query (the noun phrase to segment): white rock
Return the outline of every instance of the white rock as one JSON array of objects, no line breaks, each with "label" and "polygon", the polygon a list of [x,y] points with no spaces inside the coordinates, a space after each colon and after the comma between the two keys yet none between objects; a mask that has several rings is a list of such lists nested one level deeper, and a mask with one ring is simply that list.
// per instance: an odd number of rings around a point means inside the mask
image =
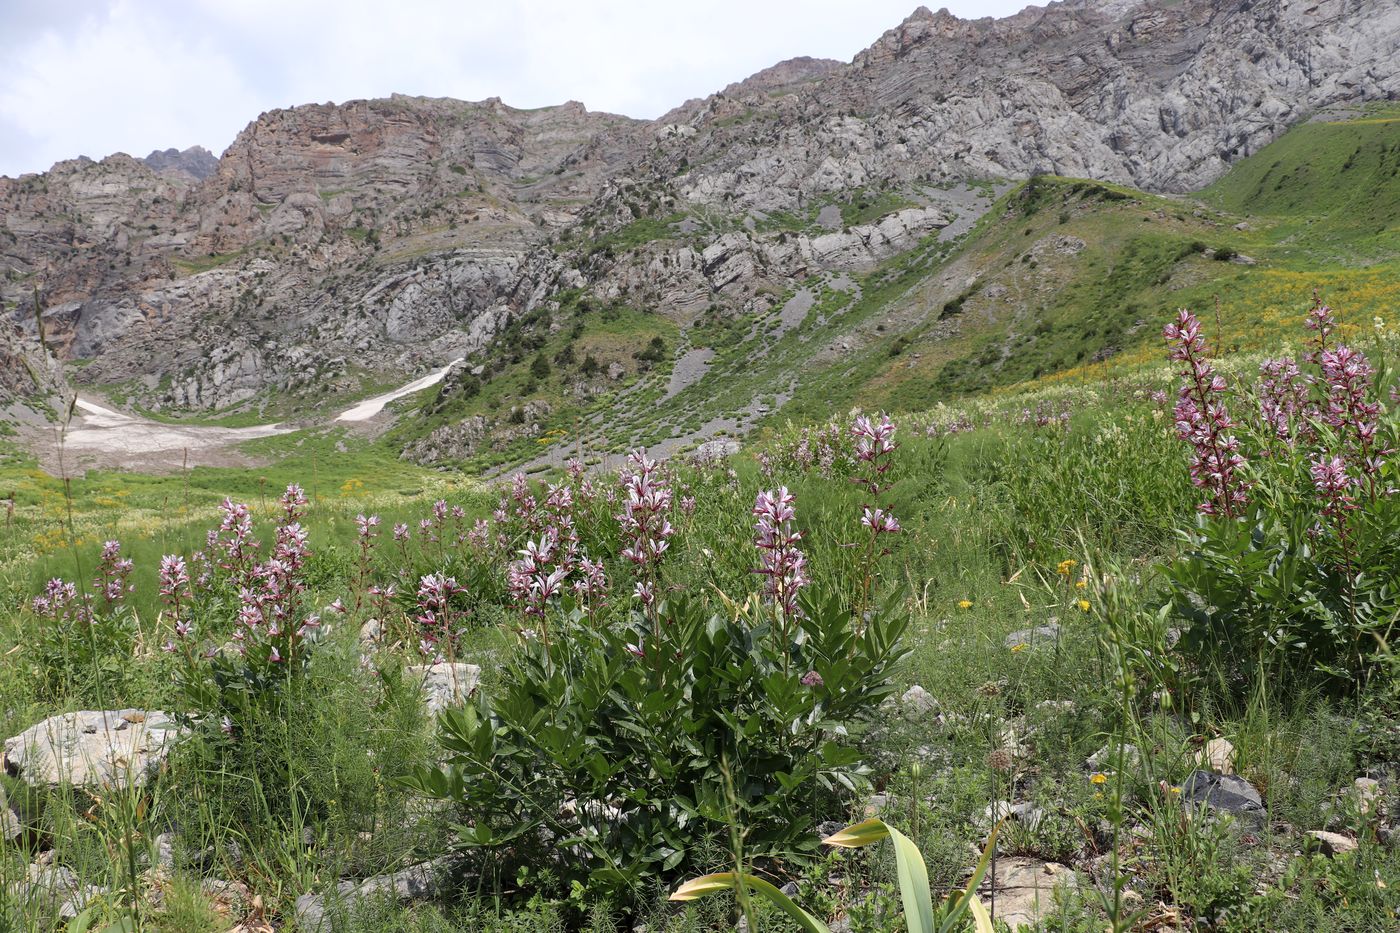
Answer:
[{"label": "white rock", "polygon": [[52,716],[4,743],[4,766],[32,786],[51,786],[67,785],[93,787],[142,785],[164,762],[173,744],[185,731],[165,712],[127,709],[108,711],[82,711]]},{"label": "white rock", "polygon": [[429,715],[434,715],[449,706],[464,704],[479,684],[481,671],[475,664],[440,662],[435,664],[409,666],[404,670],[407,676],[421,680],[423,694]]}]

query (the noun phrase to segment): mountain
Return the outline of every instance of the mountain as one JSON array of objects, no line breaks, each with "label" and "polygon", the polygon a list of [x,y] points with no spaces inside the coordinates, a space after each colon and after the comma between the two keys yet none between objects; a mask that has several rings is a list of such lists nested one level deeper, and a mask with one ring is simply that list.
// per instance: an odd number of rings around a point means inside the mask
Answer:
[{"label": "mountain", "polygon": [[202,181],[218,170],[218,158],[201,146],[193,146],[182,151],[172,148],[154,151],[140,161],[161,174],[181,174],[196,181]]},{"label": "mountain", "polygon": [[[1193,247],[1242,205],[1224,200],[1199,217],[1177,210],[1170,197],[1204,187],[1317,112],[1400,97],[1400,8],[1388,0],[1108,0],[1067,0],[1000,19],[967,20],[921,8],[848,63],[802,58],[781,63],[649,122],[591,112],[578,102],[526,112],[501,103],[408,97],[303,106],[259,115],[212,166],[201,149],[60,163],[45,174],[0,180],[0,298],[16,326],[33,331],[32,294],[40,293],[49,347],[84,364],[71,378],[152,412],[298,414],[467,357],[426,404],[396,425],[392,438],[419,460],[519,459],[546,433],[606,449],[630,442],[688,444],[840,399],[867,385],[877,400],[917,382],[919,398],[1053,372],[1118,352],[1141,316],[1121,294],[1073,311],[1104,323],[1081,341],[1050,340],[1065,288],[1084,299],[1086,286],[1048,276],[990,281],[1003,253],[1028,270],[1128,258],[1156,269],[1176,247],[1120,232],[1098,242],[1114,211],[1183,214],[1174,235]],[[896,353],[812,395],[814,374],[903,339]],[[1034,218],[1036,252],[1010,246],[1017,211]],[[1024,179],[1040,175],[1091,179],[1100,184],[1045,182],[1027,192]],[[1047,215],[1090,234],[1039,229]],[[882,371],[898,356],[904,377]]]}]

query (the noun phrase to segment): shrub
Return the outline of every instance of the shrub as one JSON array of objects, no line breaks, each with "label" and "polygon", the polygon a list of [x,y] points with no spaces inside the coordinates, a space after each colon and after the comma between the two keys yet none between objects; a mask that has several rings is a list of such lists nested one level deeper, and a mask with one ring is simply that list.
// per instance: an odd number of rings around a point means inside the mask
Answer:
[{"label": "shrub", "polygon": [[875,611],[861,633],[837,598],[805,591],[800,599],[801,614],[782,639],[781,612],[755,599],[717,615],[689,596],[658,603],[656,628],[638,615],[630,627],[596,630],[581,609],[566,612],[556,621],[551,642],[531,642],[506,670],[494,698],[441,714],[442,742],[449,755],[447,770],[419,769],[409,781],[419,790],[457,802],[474,820],[459,833],[463,846],[498,846],[512,841],[521,855],[549,838],[571,847],[563,871],[608,885],[631,885],[664,874],[697,867],[696,848],[726,835],[733,820],[746,828],[746,846],[753,854],[804,853],[814,849],[813,816],[825,795],[863,785],[866,775],[855,751],[841,740],[891,692],[890,670],[903,654],[897,643],[908,621],[887,604]]},{"label": "shrub", "polygon": [[[1187,624],[1182,643],[1242,693],[1269,667],[1316,672],[1338,690],[1352,690],[1391,658],[1389,646],[1400,610],[1400,569],[1392,552],[1400,531],[1394,462],[1387,456],[1397,445],[1397,423],[1378,399],[1390,380],[1384,369],[1376,371],[1364,353],[1331,340],[1336,325],[1329,308],[1316,305],[1308,320],[1317,335],[1301,366],[1291,359],[1265,361],[1256,387],[1231,391],[1224,377],[1215,372],[1197,320],[1185,310],[1165,333],[1184,372],[1175,418],[1179,436],[1191,445],[1192,482],[1204,493],[1198,527],[1186,533],[1191,550],[1170,569],[1172,605]],[[1246,404],[1253,411],[1236,419]]]}]

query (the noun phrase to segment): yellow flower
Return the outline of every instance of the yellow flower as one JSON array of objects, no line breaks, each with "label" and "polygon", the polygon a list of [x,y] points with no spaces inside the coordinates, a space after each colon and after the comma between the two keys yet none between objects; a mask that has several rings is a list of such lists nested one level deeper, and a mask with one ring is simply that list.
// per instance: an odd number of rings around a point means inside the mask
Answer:
[{"label": "yellow flower", "polygon": [[1076,589],[1082,589],[1086,588],[1087,584],[1086,580],[1080,580],[1075,583]]},{"label": "yellow flower", "polygon": [[1077,604],[1080,610],[1084,612],[1088,612],[1090,608],[1090,603],[1084,599],[1080,599]]},{"label": "yellow flower", "polygon": [[1023,651],[1028,646],[1024,643],[1020,643],[1015,645],[1011,648],[1012,653]]},{"label": "yellow flower", "polygon": [[1067,559],[1060,562],[1057,567],[1058,574],[1067,577],[1071,572],[1073,568],[1077,565],[1077,561],[1071,559]]},{"label": "yellow flower", "polygon": [[1174,795],[1179,795],[1183,790],[1179,787],[1174,786],[1170,788],[1170,793]]},{"label": "yellow flower", "polygon": [[1091,783],[1098,785],[1104,785],[1107,781],[1107,776],[1102,772],[1095,772],[1090,778]]},{"label": "yellow flower", "polygon": [[965,610],[970,608],[973,606],[973,602],[967,599],[964,599],[958,602],[958,607]]}]

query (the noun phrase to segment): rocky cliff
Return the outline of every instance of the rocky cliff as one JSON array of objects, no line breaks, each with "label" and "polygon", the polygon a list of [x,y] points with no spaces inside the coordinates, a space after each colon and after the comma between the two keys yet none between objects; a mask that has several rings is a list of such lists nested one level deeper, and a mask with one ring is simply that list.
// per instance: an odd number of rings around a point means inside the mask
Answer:
[{"label": "rocky cliff", "polygon": [[259,115],[217,161],[200,149],[62,162],[45,174],[0,179],[0,300],[16,326],[33,332],[30,295],[40,293],[49,346],[63,357],[91,359],[76,378],[122,390],[151,408],[212,410],[305,390],[354,392],[368,376],[402,375],[464,355],[515,352],[495,343],[525,316],[578,298],[659,309],[684,330],[700,319],[768,312],[777,296],[809,275],[866,269],[928,237],[964,231],[995,189],[966,186],[1046,172],[1121,182],[1164,193],[1198,188],[1320,106],[1400,96],[1400,7],[1391,0],[1068,0],[1001,19],[966,20],[921,8],[848,63],[794,58],[648,122],[589,111],[578,102],[526,112],[501,103],[403,97],[297,107]]}]

